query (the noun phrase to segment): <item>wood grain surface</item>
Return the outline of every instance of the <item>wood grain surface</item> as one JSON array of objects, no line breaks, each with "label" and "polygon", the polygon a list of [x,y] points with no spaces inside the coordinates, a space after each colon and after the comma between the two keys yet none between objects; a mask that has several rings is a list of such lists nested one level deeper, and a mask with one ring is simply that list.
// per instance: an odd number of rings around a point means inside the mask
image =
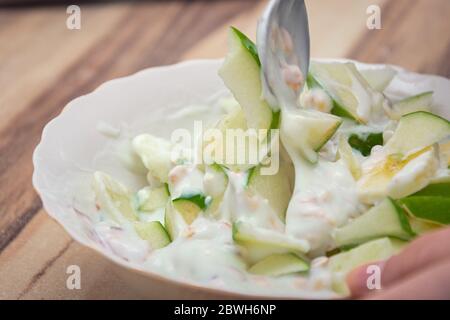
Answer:
[{"label": "wood grain surface", "polygon": [[[59,225],[47,216],[38,197],[31,184],[32,167],[31,156],[45,124],[59,113],[71,99],[91,91],[105,81],[130,74],[147,67],[174,63],[185,59],[222,57],[226,51],[226,34],[228,25],[234,25],[254,37],[257,20],[267,1],[207,0],[201,1],[148,1],[81,4],[82,21],[81,30],[68,30],[65,25],[67,17],[65,6],[0,7],[0,299],[114,299],[119,298],[132,299],[140,297],[125,285],[116,275],[110,262],[74,242]],[[414,71],[450,76],[450,19],[450,0],[311,0],[307,2],[310,20],[312,57],[346,57],[369,62],[397,64]],[[82,272],[82,290],[68,290],[66,286],[66,267],[73,264],[80,265]],[[366,9],[371,3],[381,6],[382,30],[368,30],[366,26]]]}]

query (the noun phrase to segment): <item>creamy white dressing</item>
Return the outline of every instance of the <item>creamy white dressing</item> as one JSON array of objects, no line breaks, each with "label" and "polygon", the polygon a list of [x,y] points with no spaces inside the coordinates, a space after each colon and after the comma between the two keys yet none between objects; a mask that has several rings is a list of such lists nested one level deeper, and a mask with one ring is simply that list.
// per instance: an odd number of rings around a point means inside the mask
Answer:
[{"label": "creamy white dressing", "polygon": [[[213,198],[223,196],[218,216],[212,217],[201,215],[190,225],[185,225],[178,238],[164,248],[152,251],[147,242],[140,239],[130,226],[119,226],[106,222],[99,222],[94,229],[99,238],[111,251],[126,260],[139,263],[145,268],[182,281],[228,290],[246,293],[279,296],[330,298],[338,296],[332,290],[333,275],[326,267],[327,258],[322,255],[327,251],[334,248],[333,233],[335,229],[363,212],[366,207],[359,201],[357,184],[343,160],[335,160],[336,141],[332,138],[319,155],[317,163],[311,164],[301,156],[289,141],[282,141],[295,168],[295,187],[286,215],[285,222],[281,221],[278,215],[270,206],[267,200],[246,188],[247,173],[228,172],[228,184],[224,175],[216,174],[207,168],[203,171],[193,164],[174,165],[169,174],[169,186],[172,199],[190,192],[201,192]],[[247,272],[248,265],[240,248],[233,242],[231,229],[233,221],[242,221],[262,229],[260,235],[275,240],[280,239],[303,245],[307,253],[313,258],[308,275],[290,275],[277,278],[253,275]],[[344,121],[339,130],[343,133],[354,132],[373,132],[377,130],[393,130],[394,126],[386,117],[372,114],[370,108],[374,98],[355,86],[360,101],[358,115],[368,120],[366,125],[358,125],[350,121]],[[173,128],[186,117],[200,119],[204,117],[205,109],[186,107],[169,117]],[[418,167],[424,166],[425,160],[420,158],[395,177],[392,184],[399,185],[414,178]],[[149,213],[139,212],[140,221],[159,221],[164,224],[164,208]],[[291,121],[290,114],[298,106],[281,103],[282,121]],[[367,160],[362,156],[358,159],[366,167],[375,164],[381,148],[374,148],[372,154]],[[329,101],[324,101],[321,91],[317,91],[307,98],[325,104],[324,111],[330,109]],[[301,128],[282,125],[283,130],[297,130],[295,134],[301,136]],[[224,108],[229,111],[235,108],[235,101],[230,99]],[[151,185],[159,185],[151,174],[148,178]],[[442,167],[436,176],[449,174]],[[120,149],[121,154],[130,153],[128,147]],[[130,166],[134,159],[128,155],[127,160]],[[287,80],[295,80],[292,75],[287,75]],[[106,134],[115,136],[115,131]],[[382,112],[381,106],[375,112]],[[221,113],[216,113],[217,121]]]}]

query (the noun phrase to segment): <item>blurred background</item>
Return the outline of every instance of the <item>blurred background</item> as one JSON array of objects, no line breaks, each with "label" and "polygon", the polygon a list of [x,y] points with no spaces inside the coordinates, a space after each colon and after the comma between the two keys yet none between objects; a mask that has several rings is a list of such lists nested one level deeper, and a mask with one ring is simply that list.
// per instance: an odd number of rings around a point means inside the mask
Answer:
[{"label": "blurred background", "polygon": [[[128,1],[36,1],[0,0],[0,298],[134,298],[133,294],[122,288],[120,279],[116,279],[109,263],[73,242],[65,232],[45,214],[40,200],[31,185],[32,166],[31,157],[45,124],[59,113],[67,102],[78,96],[89,92],[105,81],[130,74],[147,67],[169,64],[188,59],[223,57],[226,52],[227,26],[234,25],[254,38],[257,20],[266,4],[266,0]],[[345,57],[371,62],[396,64],[414,71],[450,77],[450,0],[306,0],[309,16],[313,57]],[[66,290],[66,265],[80,264],[85,278],[82,290]],[[379,6],[381,14],[381,29],[370,30],[366,23],[371,14],[366,11],[371,4]],[[74,11],[66,11],[71,4],[80,7],[80,29],[69,29],[67,23]]]}]

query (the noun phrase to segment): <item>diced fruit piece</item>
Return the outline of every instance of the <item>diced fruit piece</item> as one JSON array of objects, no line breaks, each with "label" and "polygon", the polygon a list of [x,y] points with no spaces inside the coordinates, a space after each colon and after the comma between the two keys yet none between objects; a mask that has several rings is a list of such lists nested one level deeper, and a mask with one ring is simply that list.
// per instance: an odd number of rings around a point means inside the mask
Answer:
[{"label": "diced fruit piece", "polygon": [[333,282],[333,289],[337,292],[343,294],[350,294],[345,280],[348,273],[357,267],[366,264],[385,260],[398,253],[406,243],[402,241],[385,238],[378,239],[368,242],[350,250],[335,255],[330,258],[328,262],[328,268],[332,271],[340,274],[340,276]]},{"label": "diced fruit piece", "polygon": [[168,176],[169,172],[172,167],[170,143],[163,139],[147,134],[142,134],[135,137],[132,142],[134,151],[139,155],[144,165],[154,177],[158,178],[161,182],[168,183]]},{"label": "diced fruit piece", "polygon": [[383,92],[393,79],[397,72],[393,68],[386,66],[387,67],[370,69],[360,70],[361,75],[362,75],[373,89],[380,92]]},{"label": "diced fruit piece", "polygon": [[290,252],[299,254],[306,253],[309,249],[309,243],[304,240],[300,240],[289,237],[284,234],[271,230],[253,226],[250,224],[240,221],[233,223],[233,231],[232,235],[234,241],[247,249],[247,258],[252,262],[256,262],[264,258],[273,254],[289,253]]},{"label": "diced fruit piece", "polygon": [[286,210],[290,200],[292,192],[290,183],[290,179],[288,170],[282,162],[276,174],[272,175],[262,175],[260,166],[256,167],[249,178],[248,187],[253,190],[263,198],[268,200],[270,206],[278,215],[282,221],[284,221]]},{"label": "diced fruit piece", "polygon": [[140,238],[148,241],[152,249],[155,250],[167,246],[171,242],[170,237],[166,230],[163,226],[159,221],[154,221],[150,222],[135,222],[134,225],[136,231]]},{"label": "diced fruit piece", "polygon": [[267,276],[276,277],[288,274],[295,273],[304,272],[309,270],[309,266],[307,262],[306,262],[295,254],[287,253],[289,254],[276,254],[269,256],[253,265],[249,270],[250,273],[259,275],[263,275]]},{"label": "diced fruit piece", "polygon": [[168,200],[169,196],[168,190],[166,185],[156,188],[146,187],[138,191],[136,195],[138,203],[138,210],[143,211],[152,211],[161,208],[165,207]]},{"label": "diced fruit piece", "polygon": [[281,126],[281,136],[284,142],[292,147],[310,162],[315,163],[318,158],[317,151],[319,151],[322,147],[334,134],[342,122],[342,119],[333,115],[312,110],[301,109],[294,111],[292,111],[282,117]]},{"label": "diced fruit piece", "polygon": [[342,247],[351,245],[355,245],[363,243],[373,239],[389,236],[407,240],[414,236],[414,232],[412,230],[407,217],[401,208],[396,205],[391,199],[387,198],[377,205],[368,210],[367,212],[355,219],[345,226],[336,230],[335,237],[335,242],[338,247]]},{"label": "diced fruit piece", "polygon": [[435,147],[427,147],[404,158],[395,154],[386,156],[385,153],[373,155],[362,164],[362,175],[357,184],[359,197],[362,202],[372,204],[385,197],[389,196],[396,199],[404,197],[418,191],[429,183],[438,168],[438,160]]},{"label": "diced fruit piece", "polygon": [[437,223],[444,224],[450,224],[450,197],[434,196],[411,196],[398,200],[398,203],[409,213],[413,216],[420,219]]},{"label": "diced fruit piece", "polygon": [[433,91],[425,92],[402,100],[398,102],[393,105],[391,110],[388,111],[390,119],[399,120],[403,116],[407,114],[415,112],[420,111],[430,112],[431,108]]},{"label": "diced fruit piece", "polygon": [[94,173],[93,186],[96,195],[96,199],[99,206],[103,210],[114,220],[119,223],[125,220],[124,219],[128,220],[137,220],[137,215],[132,200],[132,195],[126,187],[105,173],[98,171]]},{"label": "diced fruit piece", "polygon": [[187,224],[191,224],[197,217],[199,213],[207,207],[206,198],[204,194],[200,193],[195,193],[191,194],[184,194],[177,198],[172,200],[173,206],[183,217]]},{"label": "diced fruit piece", "polygon": [[168,201],[165,210],[164,225],[172,241],[176,239],[179,235],[182,230],[188,226],[184,219],[178,211],[174,209],[173,205],[171,201]]},{"label": "diced fruit piece", "polygon": [[329,94],[333,101],[333,107],[331,112],[336,115],[350,118],[362,123],[366,123],[370,115],[371,109],[374,104],[379,102],[380,97],[376,98],[375,92],[361,75],[358,71],[353,63],[326,63],[312,62],[310,66],[310,79],[307,86],[319,85]]},{"label": "diced fruit piece", "polygon": [[347,140],[345,136],[341,136],[339,137],[338,148],[338,156],[345,161],[354,179],[357,180],[360,178],[361,174],[361,168],[360,164],[358,160],[353,153],[352,149]]},{"label": "diced fruit piece", "polygon": [[257,59],[256,47],[248,38],[236,29],[232,27],[229,34],[229,44],[230,48],[223,65],[219,71],[219,74],[238,102],[242,106],[249,128],[260,129],[269,129],[272,121],[272,111],[270,107],[262,97],[262,86],[260,76],[260,70],[259,59]]},{"label": "diced fruit piece", "polygon": [[407,155],[411,152],[419,150],[436,143],[450,136],[450,122],[447,120],[431,113],[419,111],[402,116],[394,133],[385,146],[386,150],[391,154],[395,153],[403,155]]},{"label": "diced fruit piece", "polygon": [[359,134],[351,134],[348,139],[348,142],[353,149],[360,151],[362,155],[366,156],[370,155],[371,149],[376,145],[383,145],[383,133],[377,133],[371,132],[373,133],[368,133],[357,135]]}]

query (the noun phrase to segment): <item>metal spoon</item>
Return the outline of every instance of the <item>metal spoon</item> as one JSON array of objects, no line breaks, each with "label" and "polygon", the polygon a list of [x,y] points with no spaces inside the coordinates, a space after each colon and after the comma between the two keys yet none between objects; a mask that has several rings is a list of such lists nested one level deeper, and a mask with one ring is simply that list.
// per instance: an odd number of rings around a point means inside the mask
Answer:
[{"label": "metal spoon", "polygon": [[308,73],[310,54],[310,46],[308,20],[304,0],[271,0],[259,21],[257,32],[258,53],[261,61],[262,71],[263,93],[266,100],[273,106],[292,106],[296,104],[301,91],[303,87]]}]

